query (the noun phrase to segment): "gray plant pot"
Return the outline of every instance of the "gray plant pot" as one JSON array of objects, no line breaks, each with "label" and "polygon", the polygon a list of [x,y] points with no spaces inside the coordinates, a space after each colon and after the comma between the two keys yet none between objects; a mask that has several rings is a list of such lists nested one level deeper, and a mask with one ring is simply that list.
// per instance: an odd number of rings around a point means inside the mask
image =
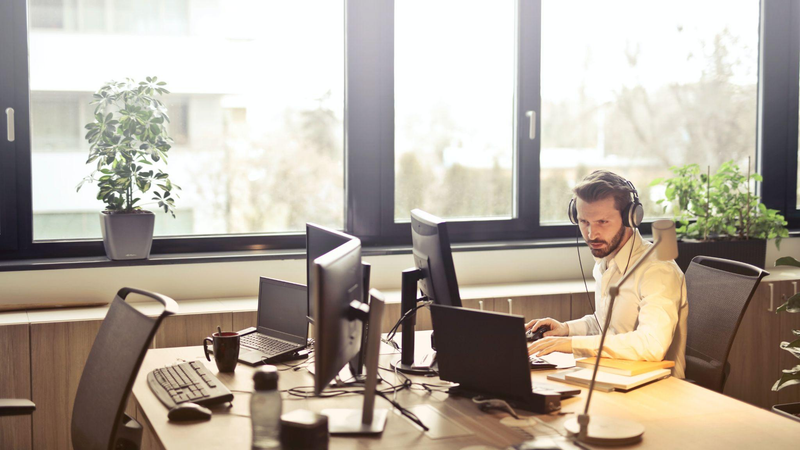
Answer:
[{"label": "gray plant pot", "polygon": [[101,212],[100,217],[104,246],[107,257],[112,260],[148,259],[150,253],[153,237],[155,215],[148,211],[139,211],[135,213],[113,213]]},{"label": "gray plant pot", "polygon": [[753,265],[762,269],[765,267],[766,249],[767,241],[763,239],[749,239],[751,240],[729,241],[701,241],[687,240],[678,242],[679,257],[675,260],[682,271],[686,271],[693,257],[700,255],[716,257],[738,261]]}]

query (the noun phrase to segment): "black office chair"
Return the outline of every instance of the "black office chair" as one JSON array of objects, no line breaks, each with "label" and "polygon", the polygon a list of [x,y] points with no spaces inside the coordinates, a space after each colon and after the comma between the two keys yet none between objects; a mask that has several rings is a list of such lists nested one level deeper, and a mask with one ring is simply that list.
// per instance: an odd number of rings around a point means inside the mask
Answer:
[{"label": "black office chair", "polygon": [[[178,309],[176,302],[171,298],[158,294],[132,288],[123,288],[116,295],[96,337],[82,374],[74,402],[71,429],[73,448],[92,450],[132,450],[141,448],[142,426],[124,412],[134,382],[147,350],[163,318],[176,313]],[[130,292],[153,298],[165,306],[162,312],[158,317],[149,317],[141,313],[124,301]]]},{"label": "black office chair", "polygon": [[704,256],[698,256],[693,258],[685,274],[689,311],[688,316],[685,379],[722,394],[730,368],[727,359],[741,320],[760,281],[768,272],[754,266],[736,261]]}]

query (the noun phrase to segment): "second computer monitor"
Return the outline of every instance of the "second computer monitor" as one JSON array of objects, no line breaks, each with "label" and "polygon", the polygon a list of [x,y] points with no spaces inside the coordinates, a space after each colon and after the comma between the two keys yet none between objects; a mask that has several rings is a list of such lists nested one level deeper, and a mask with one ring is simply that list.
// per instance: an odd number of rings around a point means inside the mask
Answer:
[{"label": "second computer monitor", "polygon": [[360,351],[362,340],[362,322],[351,310],[351,301],[363,302],[361,248],[360,240],[354,239],[315,259],[312,264],[312,278],[315,282],[309,287],[312,297],[315,331],[315,393],[319,394],[339,372]]},{"label": "second computer monitor", "polygon": [[416,267],[422,271],[423,279],[418,283],[423,294],[429,299],[440,305],[457,306],[462,306],[459,293],[446,222],[439,218],[415,208],[411,213],[411,220],[413,251],[413,255]]},{"label": "second computer monitor", "polygon": [[309,317],[314,317],[313,305],[311,289],[313,282],[313,264],[314,260],[347,242],[355,238],[355,237],[338,231],[311,223],[306,223],[306,230],[307,268],[307,285],[309,286],[308,299]]}]

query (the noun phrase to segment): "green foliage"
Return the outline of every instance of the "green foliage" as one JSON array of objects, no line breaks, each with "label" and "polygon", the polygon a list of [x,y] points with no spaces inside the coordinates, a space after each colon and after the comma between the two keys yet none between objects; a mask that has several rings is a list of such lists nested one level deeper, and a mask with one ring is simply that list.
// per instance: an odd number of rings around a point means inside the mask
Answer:
[{"label": "green foliage", "polygon": [[800,365],[790,369],[783,369],[783,374],[780,379],[776,381],[772,388],[772,391],[777,391],[783,388],[794,385],[800,384]]},{"label": "green foliage", "polygon": [[154,96],[169,93],[164,82],[148,76],[145,81],[137,83],[131,79],[121,82],[110,82],[101,87],[94,95],[91,104],[95,105],[94,120],[85,126],[88,131],[85,138],[90,144],[88,164],[96,161],[96,169],[78,184],[77,191],[87,182],[98,182],[98,192],[97,199],[105,202],[107,211],[128,212],[141,209],[137,193],[145,194],[152,190],[152,200],[174,217],[174,198],[179,197],[173,192],[182,188],[171,182],[168,174],[151,166],[162,161],[167,164],[167,154],[173,141],[168,135],[165,124],[169,122],[166,106]]},{"label": "green foliage", "polygon": [[746,175],[741,173],[738,166],[731,160],[722,164],[715,174],[709,175],[700,172],[700,167],[696,164],[691,164],[681,167],[670,167],[676,177],[665,179],[655,179],[650,186],[662,184],[666,187],[665,198],[657,201],[666,209],[670,203],[675,207],[676,232],[683,238],[703,240],[716,240],[775,239],[778,247],[781,239],[788,236],[787,223],[777,210],[769,209],[761,202],[759,197],[749,191],[749,178],[759,182],[763,180],[759,174]]},{"label": "green foliage", "polygon": [[[800,384],[800,365],[793,368],[782,370],[783,374],[780,379],[776,381],[772,388],[774,392],[789,386]],[[800,313],[800,292],[789,298],[786,303],[776,309],[776,313],[786,312],[789,313]],[[800,359],[800,339],[796,339],[791,342],[781,342],[780,348],[787,351],[794,356]],[[776,266],[782,265],[800,267],[800,263],[794,257],[781,257],[776,262]],[[791,330],[795,336],[800,336],[800,330]]]}]

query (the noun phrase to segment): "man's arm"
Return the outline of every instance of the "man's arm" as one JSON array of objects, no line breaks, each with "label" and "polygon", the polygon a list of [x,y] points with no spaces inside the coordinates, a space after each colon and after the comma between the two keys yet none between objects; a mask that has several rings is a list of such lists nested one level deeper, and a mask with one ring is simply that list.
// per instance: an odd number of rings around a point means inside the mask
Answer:
[{"label": "man's arm", "polygon": [[[682,278],[675,267],[666,263],[656,263],[647,269],[642,275],[639,282],[639,292],[641,297],[637,329],[631,332],[606,336],[602,357],[632,360],[661,361],[670,347],[678,321],[680,305],[684,296]],[[596,356],[600,341],[600,336],[573,337],[572,342],[573,352],[576,357]]]},{"label": "man's arm", "polygon": [[602,333],[594,314],[590,314],[581,318],[565,322],[569,327],[569,336],[581,336],[598,335]]}]

